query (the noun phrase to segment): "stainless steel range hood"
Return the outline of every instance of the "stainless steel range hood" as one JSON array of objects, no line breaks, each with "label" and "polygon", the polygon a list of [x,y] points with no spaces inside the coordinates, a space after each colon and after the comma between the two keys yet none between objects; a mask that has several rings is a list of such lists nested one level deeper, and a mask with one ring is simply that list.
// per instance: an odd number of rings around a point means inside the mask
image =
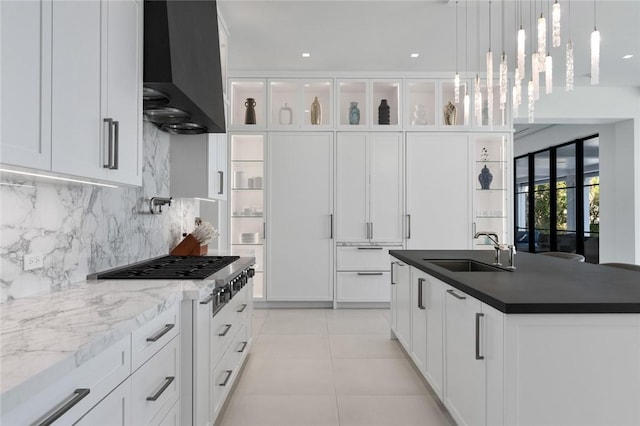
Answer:
[{"label": "stainless steel range hood", "polygon": [[144,105],[145,119],[157,125],[163,130],[173,133],[189,134],[204,133],[225,133],[225,123],[216,0],[144,0]]}]

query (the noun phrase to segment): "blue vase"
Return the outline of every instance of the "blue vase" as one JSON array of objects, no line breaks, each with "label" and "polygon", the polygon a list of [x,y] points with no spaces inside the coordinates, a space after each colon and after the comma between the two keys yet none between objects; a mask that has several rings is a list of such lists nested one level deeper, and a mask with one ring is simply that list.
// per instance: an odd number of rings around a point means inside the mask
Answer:
[{"label": "blue vase", "polygon": [[350,102],[349,115],[349,124],[352,125],[358,125],[360,120],[360,111],[357,107],[358,103],[356,102]]},{"label": "blue vase", "polygon": [[493,179],[493,176],[490,171],[486,165],[484,165],[484,166],[481,170],[481,172],[478,177],[478,179],[481,185],[481,189],[486,190],[490,189],[490,185]]}]

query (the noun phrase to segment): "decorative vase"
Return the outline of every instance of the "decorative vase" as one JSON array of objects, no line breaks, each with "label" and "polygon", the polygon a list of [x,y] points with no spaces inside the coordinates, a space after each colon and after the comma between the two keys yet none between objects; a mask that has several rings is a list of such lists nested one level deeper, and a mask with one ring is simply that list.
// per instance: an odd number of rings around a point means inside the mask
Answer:
[{"label": "decorative vase", "polygon": [[358,125],[360,121],[360,111],[357,106],[359,104],[356,102],[350,102],[349,115],[349,124],[352,125]]},{"label": "decorative vase", "polygon": [[486,190],[490,189],[490,185],[493,179],[493,176],[490,171],[486,165],[484,165],[484,166],[481,170],[481,172],[478,177],[478,179],[481,185],[481,189]]},{"label": "decorative vase", "polygon": [[390,123],[390,107],[388,104],[386,99],[382,99],[380,104],[378,108],[378,124],[381,125],[389,125]]},{"label": "decorative vase", "polygon": [[310,120],[312,125],[320,125],[322,120],[322,114],[321,105],[319,101],[317,95],[311,105],[310,114]]},{"label": "decorative vase", "polygon": [[245,114],[245,119],[244,124],[256,124],[256,113],[255,109],[256,105],[256,102],[254,98],[247,98],[245,104],[246,109]]},{"label": "decorative vase", "polygon": [[418,104],[414,106],[413,118],[411,122],[412,125],[424,125],[428,124],[426,116],[426,113],[425,108],[423,104]]},{"label": "decorative vase", "polygon": [[443,108],[444,118],[444,124],[447,125],[455,125],[456,123],[456,107],[449,101],[445,107]]},{"label": "decorative vase", "polygon": [[279,124],[282,125],[291,125],[292,123],[292,108],[288,106],[288,105],[285,101],[285,105],[279,109]]}]

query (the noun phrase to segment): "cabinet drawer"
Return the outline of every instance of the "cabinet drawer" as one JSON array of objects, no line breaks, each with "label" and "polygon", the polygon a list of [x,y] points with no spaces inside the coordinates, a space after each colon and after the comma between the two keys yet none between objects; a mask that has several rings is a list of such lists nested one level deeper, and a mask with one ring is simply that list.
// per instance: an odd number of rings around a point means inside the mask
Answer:
[{"label": "cabinet drawer", "polygon": [[72,424],[86,413],[109,393],[128,377],[131,371],[130,356],[130,338],[128,336],[75,369],[59,380],[49,383],[33,383],[33,389],[43,389],[39,392],[34,391],[25,403],[8,412],[3,411],[0,423],[8,425],[39,424],[50,418],[58,413],[56,424]]},{"label": "cabinet drawer", "polygon": [[137,369],[174,337],[179,333],[180,327],[179,302],[150,321],[132,332],[132,368],[134,372]]},{"label": "cabinet drawer", "polygon": [[337,300],[340,302],[390,302],[390,272],[337,272]]},{"label": "cabinet drawer", "polygon": [[173,406],[169,412],[160,422],[158,426],[180,426],[180,402],[176,402]]},{"label": "cabinet drawer", "polygon": [[77,422],[73,426],[129,426],[131,411],[131,380],[127,379],[115,389],[97,405]]},{"label": "cabinet drawer", "polygon": [[211,366],[215,366],[219,361],[233,340],[239,329],[240,320],[239,313],[236,312],[236,303],[234,298],[213,318],[212,323],[210,341],[210,352]]},{"label": "cabinet drawer", "polygon": [[214,419],[218,414],[238,375],[242,356],[248,347],[242,342],[246,342],[246,327],[241,328],[236,335],[232,343],[225,353],[218,365],[213,367],[211,375],[211,411],[214,415]]},{"label": "cabinet drawer", "polygon": [[180,383],[180,337],[173,339],[132,375],[132,425],[140,425],[157,424],[164,418],[175,402],[179,399]]},{"label": "cabinet drawer", "polygon": [[337,247],[337,270],[373,270],[390,271],[390,263],[389,250],[401,250],[402,246],[365,246],[353,247]]}]

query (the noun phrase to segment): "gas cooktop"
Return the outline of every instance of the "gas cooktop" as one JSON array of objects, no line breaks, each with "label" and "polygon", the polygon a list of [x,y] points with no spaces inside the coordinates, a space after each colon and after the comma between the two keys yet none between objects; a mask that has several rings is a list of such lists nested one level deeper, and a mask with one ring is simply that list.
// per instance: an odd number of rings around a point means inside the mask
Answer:
[{"label": "gas cooktop", "polygon": [[190,279],[197,280],[204,279],[230,264],[239,259],[239,256],[166,256],[142,263],[112,270],[96,274],[95,279]]}]

